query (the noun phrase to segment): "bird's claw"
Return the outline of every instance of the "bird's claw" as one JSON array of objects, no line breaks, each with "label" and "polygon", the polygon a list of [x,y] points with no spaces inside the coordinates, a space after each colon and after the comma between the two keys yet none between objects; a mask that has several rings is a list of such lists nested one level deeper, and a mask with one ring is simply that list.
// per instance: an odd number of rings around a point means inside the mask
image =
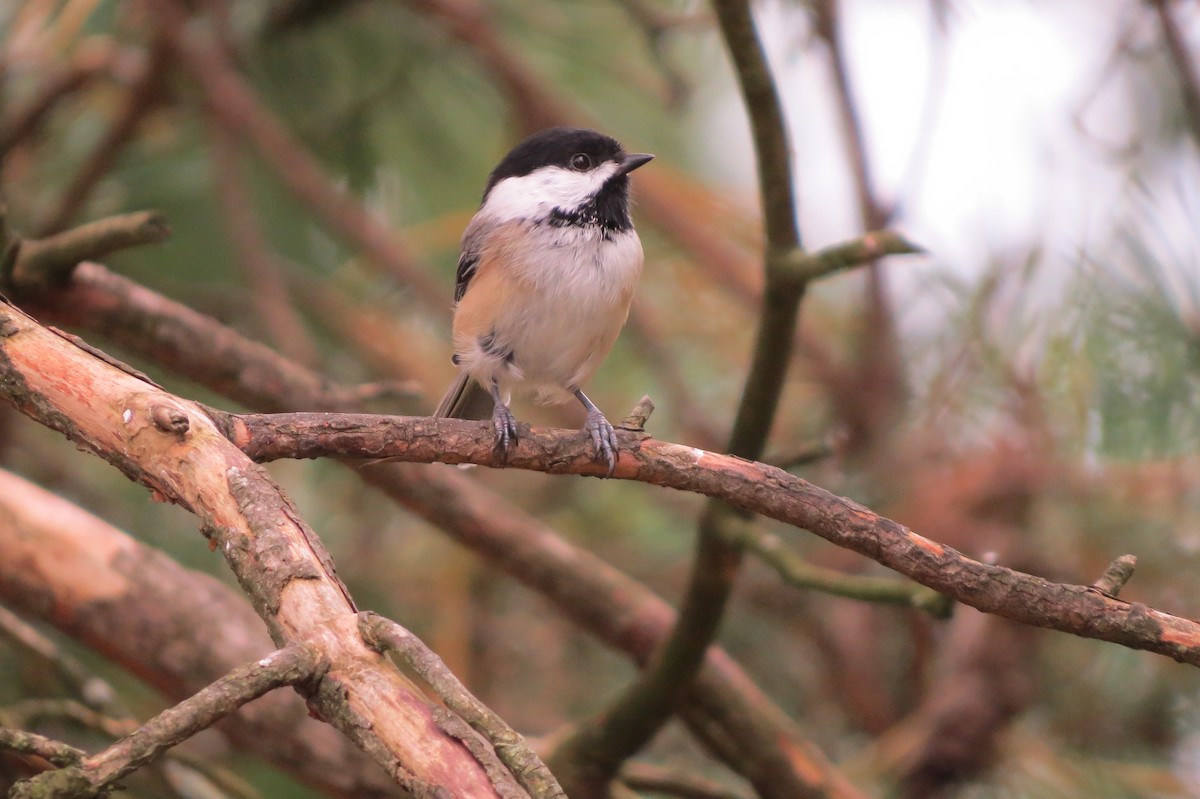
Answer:
[{"label": "bird's claw", "polygon": [[498,402],[494,405],[492,417],[495,433],[494,453],[501,463],[506,463],[510,447],[515,446],[518,440],[516,419],[508,407]]},{"label": "bird's claw", "polygon": [[614,428],[600,411],[593,409],[588,412],[585,431],[590,436],[596,461],[604,461],[608,467],[607,476],[611,477],[615,471],[618,455],[619,446]]}]

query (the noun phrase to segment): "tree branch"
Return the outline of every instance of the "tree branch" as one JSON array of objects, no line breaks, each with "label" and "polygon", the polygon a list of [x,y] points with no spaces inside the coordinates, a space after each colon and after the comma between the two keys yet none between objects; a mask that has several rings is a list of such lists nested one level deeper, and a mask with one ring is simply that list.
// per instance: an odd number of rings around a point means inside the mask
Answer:
[{"label": "tree branch", "polygon": [[[144,545],[67,501],[0,469],[0,600],[27,616],[44,621],[146,682],[170,701],[182,701],[237,666],[271,651],[272,643],[263,624],[242,594],[214,577],[184,568],[162,553]],[[258,699],[221,724],[221,731],[235,748],[261,758],[329,796],[380,799],[401,795],[401,789],[357,747],[332,727],[314,718],[298,693],[277,691]]]},{"label": "tree branch", "polygon": [[1161,30],[1178,78],[1189,131],[1194,141],[1200,147],[1200,82],[1186,43],[1171,9],[1171,0],[1148,0],[1158,14]]},{"label": "tree branch", "polygon": [[164,217],[156,212],[144,211],[108,217],[39,239],[22,240],[7,280],[29,291],[62,286],[81,261],[98,259],[116,251],[142,245],[162,242],[169,236],[170,230]]},{"label": "tree branch", "polygon": [[331,664],[330,671],[307,696],[316,711],[362,748],[408,790],[419,795],[432,794],[438,785],[467,795],[490,796],[493,789],[481,767],[451,737],[431,733],[432,711],[416,688],[359,640],[352,601],[335,573],[327,552],[296,509],[260,467],[251,463],[222,437],[201,407],[172,396],[38,325],[14,306],[0,304],[0,392],[7,403],[114,465],[129,477],[198,515],[205,533],[227,561],[279,646],[301,642]]},{"label": "tree branch", "polygon": [[53,764],[61,766],[71,766],[80,762],[85,755],[81,750],[58,741],[30,732],[0,727],[0,749],[32,755],[43,758]]},{"label": "tree branch", "polygon": [[756,555],[779,574],[786,583],[795,587],[868,602],[898,605],[922,610],[935,618],[944,619],[950,616],[953,604],[946,596],[908,581],[851,574],[814,565],[788,547],[780,536],[767,532],[747,520],[730,520],[726,527],[726,535]]},{"label": "tree branch", "polygon": [[[622,447],[613,477],[703,494],[749,513],[761,515],[807,530],[837,545],[855,551],[961,603],[1023,623],[1158,653],[1183,663],[1200,666],[1200,623],[1106,596],[1091,586],[1063,584],[968,558],[858,504],[772,466],[618,430]],[[490,423],[448,419],[319,414],[233,415],[223,424],[236,444],[257,461],[285,457],[310,458],[331,455],[395,459],[413,462],[468,463],[496,467]],[[594,461],[588,442],[580,431],[523,428],[519,446],[508,453],[506,467],[560,474],[603,476],[608,469]]]},{"label": "tree branch", "polygon": [[[659,596],[499,496],[452,470],[427,470],[392,462],[360,471],[362,478],[520,582],[541,593],[575,623],[644,665],[669,631],[675,613]],[[78,266],[68,287],[52,292],[21,293],[22,300],[55,321],[97,331],[127,349],[244,404],[262,410],[357,410],[363,405],[357,388],[336,385],[209,318],[91,262]],[[860,799],[860,795],[725,653],[711,647],[695,689],[689,691],[683,715],[694,734],[719,757],[751,780],[763,798],[790,799],[819,789],[838,799]]]},{"label": "tree branch", "polygon": [[197,82],[204,93],[204,101],[216,122],[226,128],[231,135],[245,139],[293,195],[311,208],[338,236],[362,249],[366,256],[401,282],[424,302],[428,311],[445,313],[448,308],[447,293],[395,232],[369,214],[359,201],[335,190],[335,183],[307,150],[258,99],[252,88],[242,80],[218,45],[198,39],[186,25],[186,17],[176,0],[155,4],[154,10],[167,41],[188,75]]},{"label": "tree branch", "polygon": [[101,795],[119,779],[152,762],[167,750],[211,726],[243,705],[278,687],[297,684],[318,678],[321,668],[314,653],[302,646],[293,644],[246,666],[239,667],[193,696],[153,718],[129,735],[96,754],[57,771],[48,771],[15,786],[9,796],[19,799],[53,795],[88,797]]},{"label": "tree branch", "polygon": [[361,613],[359,617],[359,630],[368,644],[379,652],[394,651],[404,664],[424,680],[449,709],[486,738],[503,764],[533,799],[566,799],[566,795],[546,766],[520,735],[468,691],[464,685],[452,674],[439,657],[410,632],[395,622],[373,613]]}]

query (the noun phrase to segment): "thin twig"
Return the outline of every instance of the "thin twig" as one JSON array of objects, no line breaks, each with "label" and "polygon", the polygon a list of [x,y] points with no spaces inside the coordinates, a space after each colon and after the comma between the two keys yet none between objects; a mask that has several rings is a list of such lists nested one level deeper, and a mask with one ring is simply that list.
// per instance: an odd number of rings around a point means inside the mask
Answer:
[{"label": "thin twig", "polygon": [[78,660],[7,608],[0,606],[0,633],[15,641],[47,662],[68,682],[88,706],[108,715],[124,717],[130,716],[111,684],[92,673]]},{"label": "thin twig", "polygon": [[778,573],[785,582],[795,587],[867,602],[911,607],[925,612],[938,619],[944,619],[950,616],[953,604],[949,598],[937,592],[907,580],[850,574],[814,565],[790,548],[780,536],[768,532],[749,521],[732,519],[726,525],[725,534],[740,545],[753,552]]},{"label": "thin twig", "polygon": [[123,777],[154,761],[167,750],[211,726],[243,705],[276,688],[314,679],[320,671],[316,656],[306,647],[294,644],[273,653],[254,663],[236,669],[191,697],[148,721],[137,730],[98,753],[60,771],[46,772],[24,783],[9,795],[16,798],[52,795],[62,785],[64,790],[79,792],[79,785],[87,784],[93,792],[101,791]]},{"label": "thin twig", "polygon": [[128,93],[116,118],[92,151],[67,188],[63,191],[59,206],[40,229],[42,236],[57,232],[66,227],[84,206],[94,188],[110,171],[120,154],[131,141],[143,119],[162,102],[166,74],[167,54],[164,48],[156,43],[147,59],[142,72]]},{"label": "thin twig", "polygon": [[68,280],[76,266],[82,261],[97,259],[122,249],[163,242],[171,233],[162,214],[151,211],[143,211],[108,217],[39,239],[30,239],[22,241],[9,279],[14,286],[28,290],[60,286]]},{"label": "thin twig", "polygon": [[405,665],[418,675],[451,710],[487,739],[502,762],[525,790],[535,799],[565,799],[566,795],[546,766],[520,735],[468,691],[466,687],[453,675],[438,656],[413,634],[395,622],[373,613],[359,613],[359,628],[364,640],[378,651],[394,651]]},{"label": "thin twig", "polygon": [[314,210],[337,235],[361,248],[369,259],[386,270],[418,296],[432,312],[448,312],[447,293],[398,235],[369,213],[358,200],[337,190],[335,182],[308,151],[260,101],[254,91],[237,73],[220,47],[192,36],[185,25],[186,19],[174,1],[154,5],[164,35],[190,77],[198,83],[204,94],[204,102],[217,123],[225,127],[231,135],[244,138],[294,196]]},{"label": "thin twig", "polygon": [[1171,0],[1149,0],[1157,13],[1165,42],[1179,81],[1189,130],[1195,142],[1200,145],[1200,79],[1197,75],[1189,50],[1171,8]]},{"label": "thin twig", "polygon": [[31,732],[0,727],[0,749],[38,756],[56,765],[63,766],[71,766],[79,763],[86,754],[82,751],[66,744]]},{"label": "thin twig", "polygon": [[296,309],[281,264],[268,244],[248,192],[248,176],[243,167],[239,142],[223,125],[209,124],[208,129],[216,191],[222,216],[234,252],[251,290],[252,300],[269,338],[282,353],[299,362],[310,365],[318,363],[316,347]]}]

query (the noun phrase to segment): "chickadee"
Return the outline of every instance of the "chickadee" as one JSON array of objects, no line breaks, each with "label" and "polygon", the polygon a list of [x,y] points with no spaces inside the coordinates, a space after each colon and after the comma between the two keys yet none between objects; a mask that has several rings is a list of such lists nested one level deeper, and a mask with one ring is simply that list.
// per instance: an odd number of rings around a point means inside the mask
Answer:
[{"label": "chickadee", "polygon": [[508,406],[513,388],[532,391],[541,403],[566,402],[573,396],[588,410],[585,430],[591,438],[596,460],[605,460],[611,477],[616,465],[618,444],[613,427],[581,389],[610,351],[625,321],[643,263],[643,250],[629,214],[629,173],[653,159],[652,154],[626,154],[616,139],[592,130],[558,126],[529,136],[504,157],[490,175],[480,208],[463,233],[456,281],[452,360],[461,370],[436,409],[434,416],[494,421],[496,449],[503,459],[517,439],[516,421]]}]

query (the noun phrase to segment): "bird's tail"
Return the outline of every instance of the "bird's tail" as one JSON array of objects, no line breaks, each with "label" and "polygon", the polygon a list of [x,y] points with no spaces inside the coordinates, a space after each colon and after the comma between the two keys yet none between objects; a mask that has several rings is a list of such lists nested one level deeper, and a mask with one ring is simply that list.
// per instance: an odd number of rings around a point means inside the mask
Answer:
[{"label": "bird's tail", "polygon": [[480,384],[462,371],[449,387],[433,414],[436,417],[481,420],[491,419],[494,404],[491,396]]}]

